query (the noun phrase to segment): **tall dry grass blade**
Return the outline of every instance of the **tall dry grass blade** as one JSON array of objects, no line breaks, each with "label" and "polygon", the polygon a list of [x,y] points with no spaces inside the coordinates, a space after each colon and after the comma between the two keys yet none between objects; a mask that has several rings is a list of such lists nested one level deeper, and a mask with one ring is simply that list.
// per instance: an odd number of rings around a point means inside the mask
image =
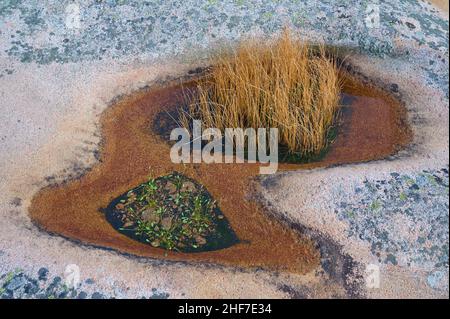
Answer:
[{"label": "tall dry grass blade", "polygon": [[279,128],[280,144],[286,146],[289,152],[302,155],[315,155],[320,153],[328,143],[327,136],[336,116],[339,106],[341,83],[338,75],[339,71],[336,61],[325,52],[324,46],[313,47],[293,37],[286,29],[275,41],[262,43],[251,40],[238,45],[234,52],[219,56],[214,59],[212,70],[198,81],[197,92],[190,102],[189,115],[181,113],[181,122],[188,128],[190,118],[200,119],[206,127],[216,127],[222,130],[228,127]]}]

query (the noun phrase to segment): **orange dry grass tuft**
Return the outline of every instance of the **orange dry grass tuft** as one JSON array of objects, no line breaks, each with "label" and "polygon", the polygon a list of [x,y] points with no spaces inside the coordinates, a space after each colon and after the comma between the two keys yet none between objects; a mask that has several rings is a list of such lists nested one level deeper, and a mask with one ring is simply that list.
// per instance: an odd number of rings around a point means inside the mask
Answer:
[{"label": "orange dry grass tuft", "polygon": [[214,127],[223,130],[227,128],[279,128],[279,143],[286,147],[289,153],[302,155],[318,155],[327,145],[327,136],[335,118],[339,105],[341,84],[338,75],[338,68],[335,60],[326,55],[324,46],[314,47],[292,37],[288,31],[284,31],[280,37],[273,42],[259,43],[250,40],[241,44],[231,53],[216,57],[210,72],[198,81],[196,94],[187,111],[181,114],[182,124],[188,127],[191,118],[199,119],[207,127]]}]

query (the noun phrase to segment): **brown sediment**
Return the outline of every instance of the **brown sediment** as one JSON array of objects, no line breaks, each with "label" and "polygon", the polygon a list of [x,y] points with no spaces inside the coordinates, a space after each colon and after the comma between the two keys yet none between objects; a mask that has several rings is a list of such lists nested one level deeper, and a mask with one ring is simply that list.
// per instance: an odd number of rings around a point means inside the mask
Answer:
[{"label": "brown sediment", "polygon": [[[140,256],[170,260],[204,262],[245,267],[258,267],[302,273],[308,272],[318,265],[320,257],[314,243],[269,216],[254,202],[247,198],[251,179],[259,173],[259,164],[173,164],[169,158],[170,145],[151,129],[153,120],[159,112],[175,106],[183,99],[183,86],[178,83],[137,93],[120,101],[106,111],[101,118],[102,132],[104,139],[101,155],[101,162],[79,179],[56,186],[44,188],[33,198],[30,209],[31,218],[45,230],[90,244],[112,248],[122,252]],[[178,171],[202,183],[216,200],[240,240],[238,244],[228,248],[211,252],[191,253],[171,252],[138,242],[119,233],[108,223],[101,212],[113,199],[152,177],[168,174],[173,171]],[[353,96],[351,104],[343,108],[338,136],[327,154],[321,161],[309,164],[280,164],[280,169],[302,169],[365,161],[383,158],[394,153],[409,141],[410,133],[404,123],[405,115],[403,108],[396,100],[374,88],[365,87],[347,78],[344,92]]]}]

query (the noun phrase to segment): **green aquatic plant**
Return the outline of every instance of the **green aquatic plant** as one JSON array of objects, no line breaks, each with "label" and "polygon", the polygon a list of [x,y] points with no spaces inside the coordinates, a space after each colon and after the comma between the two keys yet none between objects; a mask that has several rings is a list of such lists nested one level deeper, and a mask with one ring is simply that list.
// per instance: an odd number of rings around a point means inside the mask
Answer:
[{"label": "green aquatic plant", "polygon": [[[177,251],[189,251],[198,250],[206,247],[210,249],[214,246],[220,246],[219,239],[224,239],[224,244],[228,245],[236,240],[235,236],[218,209],[217,204],[202,186],[178,173],[174,173],[154,179],[151,179],[126,193],[123,197],[117,200],[112,209],[120,218],[121,225],[119,230],[136,237],[152,246]],[[214,245],[207,242],[212,240]]]}]

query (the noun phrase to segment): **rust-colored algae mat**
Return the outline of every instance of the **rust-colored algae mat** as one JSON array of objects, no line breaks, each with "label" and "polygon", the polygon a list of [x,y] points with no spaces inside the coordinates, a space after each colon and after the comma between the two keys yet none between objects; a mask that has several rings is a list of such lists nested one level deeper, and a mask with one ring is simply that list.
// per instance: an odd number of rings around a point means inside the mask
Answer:
[{"label": "rust-colored algae mat", "polygon": [[[268,215],[254,202],[248,199],[252,177],[258,174],[260,164],[173,164],[169,158],[170,145],[151,129],[155,116],[159,113],[180,104],[184,100],[183,85],[172,84],[139,92],[124,98],[105,111],[101,118],[102,132],[104,140],[101,152],[101,161],[82,177],[63,184],[44,188],[33,198],[30,209],[31,219],[45,230],[89,244],[111,248],[124,253],[167,260],[203,262],[242,267],[256,267],[300,273],[305,273],[315,268],[319,263],[320,256],[313,242]],[[194,253],[183,253],[164,250],[134,240],[118,232],[109,224],[101,211],[116,197],[144,182],[150,177],[157,177],[177,170],[203,184],[217,202],[239,239],[239,243],[228,248],[214,251]],[[381,159],[394,153],[409,141],[410,133],[405,124],[405,113],[400,104],[380,91],[370,87],[366,87],[347,79],[344,92],[351,95],[349,105],[343,107],[338,136],[323,159],[318,162],[307,164],[280,164],[280,169],[301,169]]]}]

